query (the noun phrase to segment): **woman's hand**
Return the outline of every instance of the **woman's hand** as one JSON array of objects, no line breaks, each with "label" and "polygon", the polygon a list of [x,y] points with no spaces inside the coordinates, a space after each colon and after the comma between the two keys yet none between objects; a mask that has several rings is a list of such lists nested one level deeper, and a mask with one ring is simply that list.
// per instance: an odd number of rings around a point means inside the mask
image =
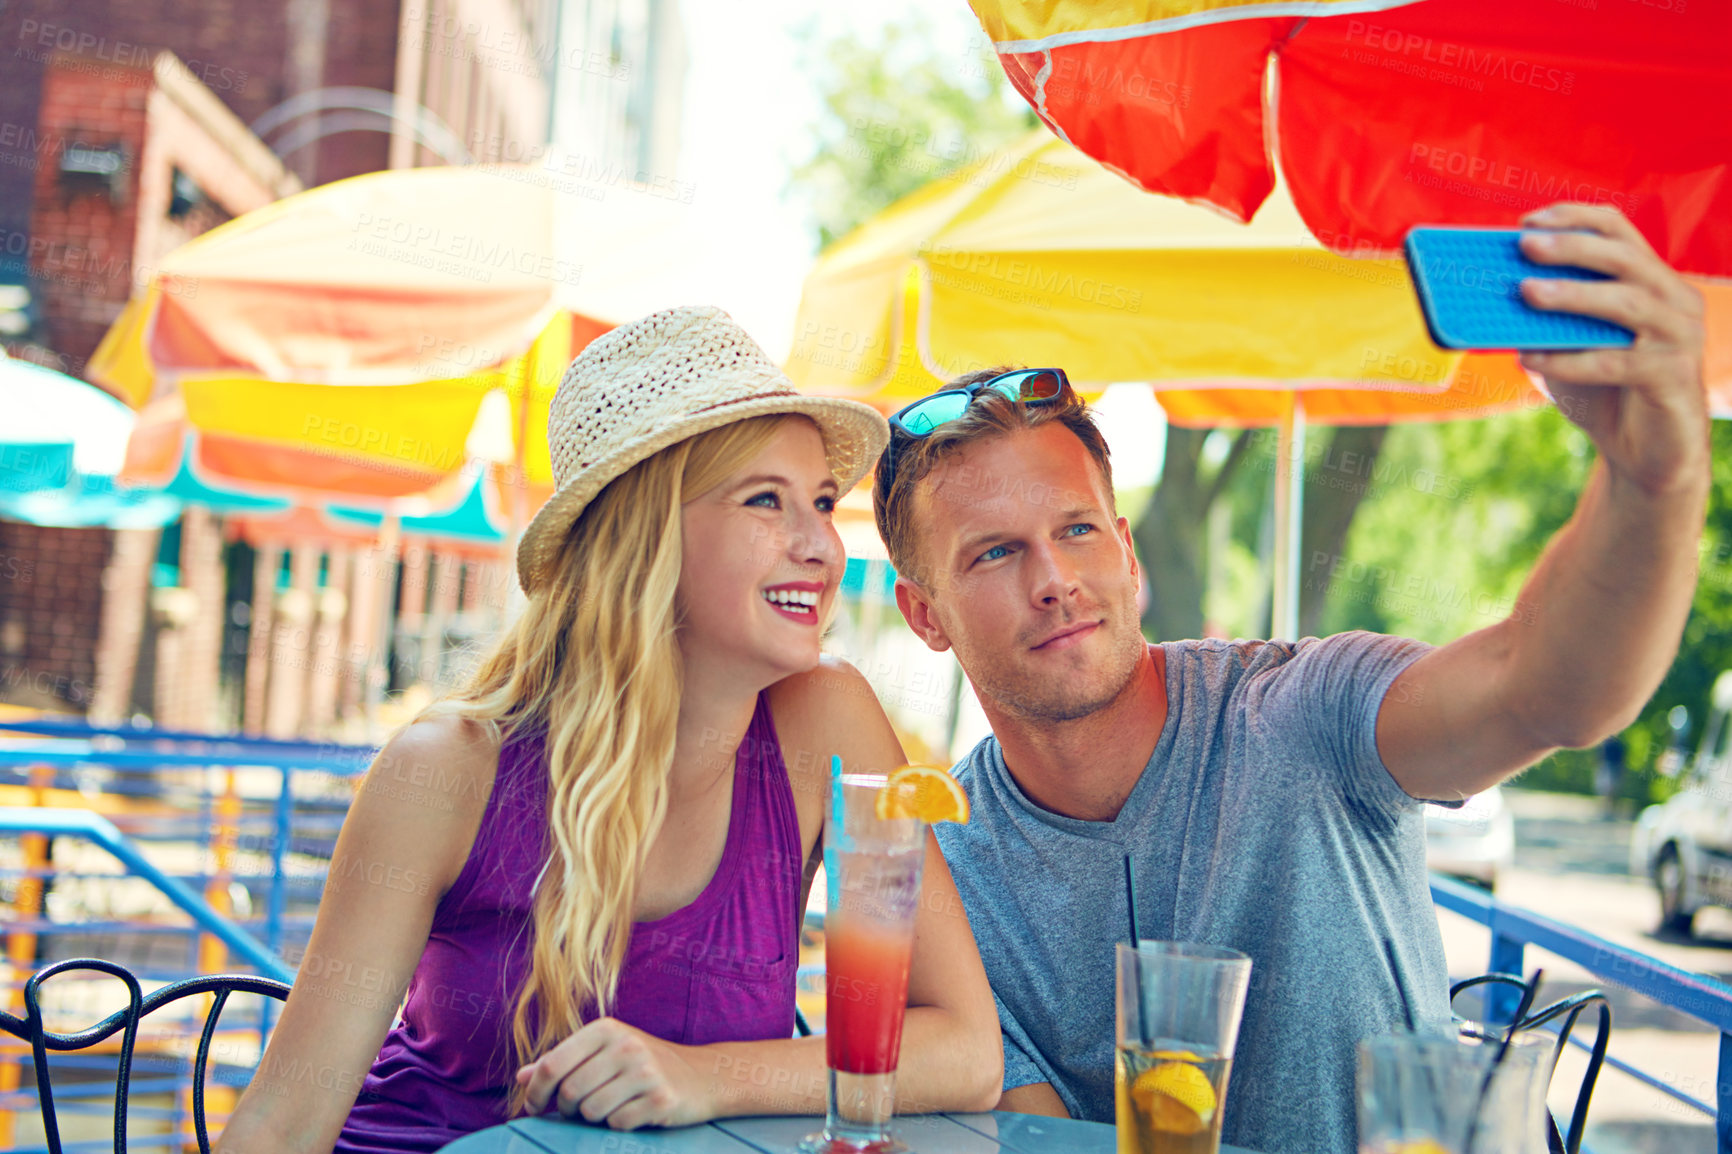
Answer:
[{"label": "woman's hand", "polygon": [[576,1117],[620,1131],[649,1126],[684,1126],[714,1118],[716,1112],[710,1085],[691,1060],[698,1048],[673,1044],[612,1018],[601,1018],[586,1024],[534,1062],[517,1071],[518,1083],[528,1082],[527,1113],[539,1116],[553,1103],[563,1117]]}]

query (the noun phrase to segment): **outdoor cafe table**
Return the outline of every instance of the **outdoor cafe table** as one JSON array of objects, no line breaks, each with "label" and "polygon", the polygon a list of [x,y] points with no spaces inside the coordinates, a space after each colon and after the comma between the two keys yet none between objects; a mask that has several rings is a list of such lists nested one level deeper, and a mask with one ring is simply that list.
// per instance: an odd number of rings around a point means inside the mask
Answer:
[{"label": "outdoor cafe table", "polygon": [[[801,1139],[823,1127],[821,1116],[781,1116],[728,1119],[680,1129],[623,1132],[546,1118],[521,1119],[464,1137],[444,1148],[447,1154],[756,1154],[797,1154]],[[893,1124],[899,1138],[917,1154],[1117,1154],[1116,1134],[1113,1125],[997,1111],[986,1113],[899,1116]],[[1223,1145],[1222,1154],[1252,1154],[1239,1148]]]}]

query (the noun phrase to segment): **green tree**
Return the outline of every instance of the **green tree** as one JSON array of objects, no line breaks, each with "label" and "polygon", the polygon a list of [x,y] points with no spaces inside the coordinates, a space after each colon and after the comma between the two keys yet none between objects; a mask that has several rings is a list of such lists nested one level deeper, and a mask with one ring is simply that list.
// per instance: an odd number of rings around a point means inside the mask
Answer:
[{"label": "green tree", "polygon": [[1699,555],[1698,584],[1679,653],[1667,675],[1635,724],[1625,733],[1631,772],[1626,776],[1624,794],[1640,804],[1669,797],[1676,784],[1656,773],[1658,761],[1670,738],[1667,713],[1674,705],[1685,705],[1691,718],[1690,746],[1699,739],[1708,716],[1712,686],[1719,673],[1732,668],[1732,424],[1716,421],[1712,430],[1712,483],[1707,518]]},{"label": "green tree", "polygon": [[821,83],[822,116],[812,129],[816,144],[813,155],[793,171],[793,184],[812,197],[821,245],[828,245],[902,197],[978,157],[981,152],[1011,143],[1037,124],[1033,114],[1012,91],[984,41],[960,57],[934,49],[930,23],[923,19],[886,27],[880,41],[866,43],[848,35],[810,46]]},{"label": "green tree", "polygon": [[[1270,504],[1279,457],[1275,430],[1207,431],[1169,425],[1162,478],[1133,527],[1133,538],[1146,570],[1151,595],[1143,619],[1144,632],[1155,639],[1198,637],[1209,627],[1237,635],[1269,635],[1273,575],[1269,563],[1272,529]],[[1301,539],[1304,555],[1338,556],[1368,487],[1358,479],[1374,471],[1387,430],[1382,426],[1309,429]],[[1325,586],[1307,580],[1301,584],[1299,634],[1316,634],[1323,614]],[[1221,505],[1235,529],[1222,538],[1207,531]],[[1212,463],[1206,446],[1225,437],[1228,447],[1218,464]],[[1210,581],[1232,585],[1231,591],[1209,587]]]},{"label": "green tree", "polygon": [[[1442,644],[1506,617],[1545,545],[1570,518],[1596,456],[1589,440],[1553,408],[1441,425],[1404,425],[1390,429],[1381,460],[1369,474],[1363,504],[1340,555],[1319,558],[1307,543],[1303,582],[1325,596],[1324,631],[1363,628]],[[1732,666],[1732,427],[1718,421],[1713,428],[1713,486],[1701,549],[1698,587],[1677,659],[1625,738],[1629,763],[1622,794],[1640,805],[1667,796],[1675,784],[1655,772],[1671,736],[1666,714],[1680,703],[1690,711],[1692,744],[1701,734],[1715,677]],[[1524,786],[1592,792],[1596,750],[1562,751],[1531,769],[1521,778]]]},{"label": "green tree", "polygon": [[1223,459],[1211,465],[1208,450],[1211,432],[1168,424],[1161,476],[1152,495],[1133,525],[1133,541],[1148,583],[1149,595],[1142,622],[1145,634],[1155,639],[1197,637],[1204,632],[1204,607],[1209,560],[1208,526],[1211,512],[1238,475],[1256,443],[1253,431],[1236,433]]},{"label": "green tree", "polygon": [[1340,554],[1326,556],[1306,543],[1301,582],[1328,599],[1320,622],[1327,631],[1362,628],[1441,643],[1508,617],[1523,582],[1550,537],[1569,519],[1594,457],[1588,438],[1549,406],[1537,411],[1441,424],[1409,424],[1391,428],[1378,462],[1356,479],[1366,487],[1362,505]]},{"label": "green tree", "polygon": [[[1521,588],[1550,538],[1568,521],[1594,460],[1591,442],[1550,405],[1536,411],[1440,424],[1411,424],[1391,428],[1381,460],[1366,478],[1368,492],[1341,553],[1324,559],[1308,550],[1303,582],[1327,597],[1322,620],[1325,632],[1362,628],[1442,644],[1511,616]],[[1562,751],[1526,773],[1524,786],[1592,792],[1594,751]]]}]

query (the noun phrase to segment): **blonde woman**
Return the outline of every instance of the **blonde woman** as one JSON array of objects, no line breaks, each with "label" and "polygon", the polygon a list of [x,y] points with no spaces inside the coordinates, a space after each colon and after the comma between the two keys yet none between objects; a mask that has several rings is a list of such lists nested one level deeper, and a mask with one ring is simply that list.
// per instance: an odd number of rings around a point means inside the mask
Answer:
[{"label": "blonde woman", "polygon": [[[863,404],[802,396],[725,313],[697,307],[659,313],[598,338],[571,365],[551,406],[550,448],[558,490],[526,531],[517,559],[528,606],[464,691],[430,710],[382,749],[345,824],[300,974],[259,1070],[222,1137],[221,1151],[424,1151],[519,1114],[558,1113],[619,1129],[684,1125],[735,1113],[823,1113],[826,1081],[823,1039],[793,1037],[798,925],[819,852],[830,755],[860,769],[893,769],[903,755],[880,706],[856,670],[820,656],[820,627],[834,604],[845,560],[830,512],[885,445],[885,421]],[[995,1005],[947,867],[929,841],[899,1078],[911,1109],[985,1109],[998,1100],[1002,1061]]]}]

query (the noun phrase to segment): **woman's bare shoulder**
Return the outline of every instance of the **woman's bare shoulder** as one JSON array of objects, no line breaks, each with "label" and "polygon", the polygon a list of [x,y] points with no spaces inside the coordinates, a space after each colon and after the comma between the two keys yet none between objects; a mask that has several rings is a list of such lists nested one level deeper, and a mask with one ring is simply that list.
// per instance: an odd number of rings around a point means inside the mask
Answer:
[{"label": "woman's bare shoulder", "polygon": [[417,719],[395,735],[381,749],[369,771],[368,788],[411,797],[416,791],[447,812],[478,818],[491,791],[498,764],[501,736],[497,726],[454,715],[436,715]]},{"label": "woman's bare shoulder", "polygon": [[795,770],[796,763],[827,776],[829,756],[840,755],[846,762],[863,769],[888,769],[901,762],[901,746],[870,683],[858,669],[843,658],[825,655],[814,669],[784,678],[769,689],[769,702],[790,771]]},{"label": "woman's bare shoulder", "polygon": [[876,696],[864,675],[846,659],[825,654],[813,669],[787,676],[768,689],[769,701],[779,728],[833,720],[839,716],[850,716],[858,712],[882,712]]},{"label": "woman's bare shoulder", "polygon": [[437,714],[416,719],[392,737],[381,751],[380,756],[438,757],[454,767],[465,766],[472,769],[496,761],[502,738],[499,726],[453,714]]}]

